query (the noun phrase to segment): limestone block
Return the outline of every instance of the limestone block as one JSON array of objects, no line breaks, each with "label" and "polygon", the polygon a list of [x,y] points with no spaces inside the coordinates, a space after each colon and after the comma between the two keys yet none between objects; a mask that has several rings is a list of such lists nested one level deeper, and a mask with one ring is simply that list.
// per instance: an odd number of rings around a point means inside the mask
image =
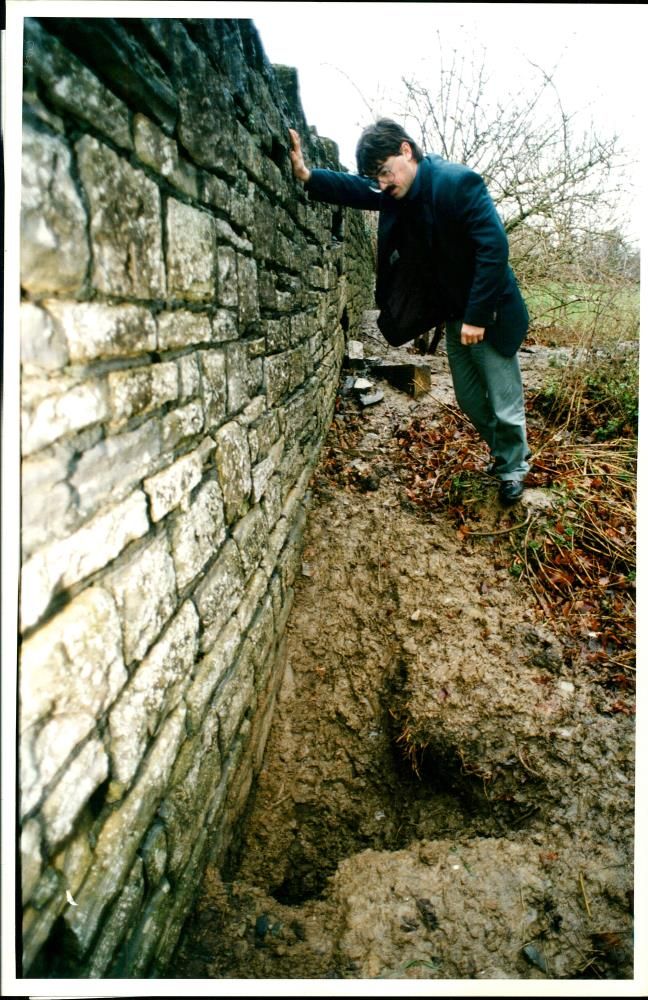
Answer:
[{"label": "limestone block", "polygon": [[43,865],[43,860],[41,848],[41,836],[39,823],[35,819],[30,819],[23,824],[21,830],[20,846],[21,864],[20,870],[21,876],[21,890],[23,907],[28,903],[40,877]]},{"label": "limestone block", "polygon": [[46,840],[51,851],[56,847],[71,833],[75,822],[89,798],[98,786],[106,779],[108,772],[108,757],[100,740],[92,738],[84,745],[80,751],[66,766],[65,770],[53,790],[47,796],[41,808]]},{"label": "limestone block", "polygon": [[285,423],[284,428],[286,443],[292,445],[304,441],[311,432],[310,421],[314,414],[317,401],[310,392],[299,392],[286,405],[284,409]]},{"label": "limestone block", "polygon": [[268,577],[264,569],[257,569],[246,583],[245,591],[235,615],[242,633],[245,633],[256,614],[268,590],[269,584]]},{"label": "limestone block", "polygon": [[226,182],[210,174],[202,173],[199,175],[201,192],[201,201],[202,201],[229,214],[231,192],[230,187]]},{"label": "limestone block", "polygon": [[233,415],[245,407],[249,400],[249,365],[246,345],[241,343],[231,343],[226,349],[227,380],[228,412]]},{"label": "limestone block", "polygon": [[56,39],[43,30],[37,22],[30,18],[25,20],[25,44],[30,50],[30,69],[43,81],[54,105],[103,133],[124,149],[132,149],[128,110],[125,104],[116,97],[70,52]]},{"label": "limestone block", "polygon": [[114,700],[127,679],[121,648],[121,629],[115,605],[107,591],[92,586],[74,599],[68,606],[23,644],[21,653],[20,682],[21,727],[22,737],[21,766],[23,770],[21,785],[23,813],[31,810],[41,797],[44,789],[78,746],[94,728],[98,720]]},{"label": "limestone block", "polygon": [[198,359],[194,353],[182,356],[177,359],[177,363],[179,372],[180,388],[180,393],[179,398],[183,401],[195,396],[201,396],[201,373]]},{"label": "limestone block", "polygon": [[228,524],[244,514],[247,508],[252,486],[249,445],[245,431],[237,422],[232,421],[219,429],[216,435],[216,465],[225,503],[225,511]]},{"label": "limestone block", "polygon": [[195,167],[181,160],[178,151],[177,144],[142,114],[137,113],[133,119],[135,150],[141,161],[154,169],[172,184],[191,197],[198,197],[198,181]]},{"label": "limestone block", "polygon": [[276,195],[285,194],[286,186],[285,176],[279,168],[273,161],[266,157],[263,162],[262,168],[263,172],[263,185],[273,192]]},{"label": "limestone block", "polygon": [[165,535],[160,535],[135,553],[128,562],[106,579],[105,584],[113,594],[122,624],[125,662],[129,665],[133,660],[141,659],[159,635],[172,613],[176,603],[176,589],[174,568]]},{"label": "limestone block", "polygon": [[71,362],[83,364],[103,358],[130,357],[155,351],[157,342],[155,321],[148,310],[132,305],[113,306],[101,303],[79,303],[49,299],[44,304],[54,321],[55,328],[66,344]]},{"label": "limestone block", "polygon": [[202,480],[202,457],[199,449],[179,458],[169,466],[148,479],[144,480],[144,488],[149,497],[152,522],[159,521],[178,505],[186,506],[192,489]]},{"label": "limestone block", "polygon": [[283,317],[276,320],[267,320],[266,331],[267,353],[272,354],[278,352],[287,350],[291,345],[291,323],[289,317]]},{"label": "limestone block", "polygon": [[169,957],[174,954],[184,923],[194,901],[205,867],[208,838],[207,830],[203,826],[194,836],[190,857],[174,890],[171,910],[164,929],[158,940],[154,962],[148,973],[148,978],[162,978],[169,973]]},{"label": "limestone block", "polygon": [[266,485],[261,503],[265,514],[269,530],[273,530],[281,516],[282,512],[282,490],[281,479],[279,475],[275,474],[271,478]]},{"label": "limestone block", "polygon": [[109,410],[105,384],[98,380],[92,379],[82,384],[70,385],[66,382],[52,384],[51,393],[30,406],[29,390],[30,386],[23,382],[23,401],[24,407],[21,419],[23,455],[30,455],[64,437],[106,420]]},{"label": "limestone block", "polygon": [[217,253],[218,277],[218,301],[221,306],[238,308],[239,291],[238,286],[237,255],[233,248],[226,246],[219,246]]},{"label": "limestone block", "polygon": [[[28,971],[34,959],[52,931],[52,927],[65,905],[64,889],[59,876],[53,869],[47,868],[33,896],[31,903],[23,910],[22,933],[22,953],[23,967]],[[43,893],[43,898],[39,898],[46,879],[50,880],[47,891]]]},{"label": "limestone block", "polygon": [[283,397],[300,385],[304,377],[304,363],[302,350],[298,348],[290,351],[286,351],[278,355],[267,357],[264,362],[264,377],[268,401],[271,406],[277,404]]},{"label": "limestone block", "polygon": [[235,542],[230,539],[224,545],[217,559],[195,591],[195,599],[205,633],[203,640],[203,649],[208,648],[227,621],[235,611],[243,592],[243,572],[239,553]]},{"label": "limestone block", "polygon": [[[247,404],[242,412],[238,415],[237,420],[243,428],[250,428],[259,421],[266,412],[266,401],[264,395],[258,395]],[[253,432],[250,430],[247,437]],[[251,449],[250,445],[250,454],[252,454]]]},{"label": "limestone block", "polygon": [[103,439],[82,454],[69,481],[76,494],[78,510],[81,516],[87,516],[95,512],[99,506],[110,500],[120,500],[127,496],[142,479],[157,469],[162,459],[162,434],[159,419],[150,419],[135,430]]},{"label": "limestone block", "polygon": [[223,350],[199,351],[199,361],[202,374],[203,396],[205,411],[205,426],[207,430],[220,425],[225,418],[227,403],[227,387],[225,354]]},{"label": "limestone block", "polygon": [[256,454],[256,459],[262,459],[268,455],[273,445],[279,441],[281,435],[278,416],[277,412],[273,410],[266,410],[254,425],[253,431],[255,438],[257,447]]},{"label": "limestone block", "polygon": [[68,907],[63,916],[81,957],[87,954],[105,914],[125,886],[139,847],[154,816],[168,782],[179,748],[185,737],[185,707],[180,705],[165,722],[149,751],[141,769],[137,783],[122,803],[111,813],[97,837],[94,863],[76,898],[77,907]]},{"label": "limestone block", "polygon": [[86,232],[86,217],[82,202],[71,176],[71,159],[69,150],[60,138],[35,131],[27,126],[23,130],[21,197],[21,285],[29,292],[35,295],[51,292],[74,294],[80,290],[84,282],[89,259],[89,250]]},{"label": "limestone block", "polygon": [[75,837],[69,844],[66,852],[54,859],[55,865],[60,866],[60,870],[51,867],[46,869],[40,882],[33,893],[32,904],[23,909],[23,963],[27,975],[36,955],[50,934],[55,921],[65,907],[70,905],[67,900],[67,891],[73,896],[89,865],[86,837]]},{"label": "limestone block", "polygon": [[239,322],[244,329],[259,319],[259,307],[257,265],[255,259],[238,254],[237,266],[239,295],[238,300]]},{"label": "limestone block", "polygon": [[198,616],[192,603],[186,601],[161,637],[135,671],[109,714],[111,774],[123,786],[128,786],[136,772],[145,754],[150,736],[156,732],[162,718],[175,708],[190,679],[198,642]]},{"label": "limestone block", "polygon": [[252,230],[254,223],[255,201],[255,190],[252,184],[248,185],[247,191],[243,194],[243,186],[241,183],[241,176],[239,173],[239,181],[237,186],[232,192],[230,200],[230,205],[229,218],[232,223],[239,228],[247,232]]},{"label": "limestone block", "polygon": [[20,353],[22,370],[25,376],[42,374],[47,371],[56,371],[66,366],[69,359],[65,337],[54,325],[51,318],[45,310],[29,302],[23,302],[20,306]]},{"label": "limestone block", "polygon": [[80,174],[91,208],[90,226],[93,261],[93,284],[98,290],[110,295],[131,296],[143,299],[163,298],[167,292],[162,249],[160,195],[157,186],[140,170],[135,169],[124,159],[90,136],[84,136],[76,145]]},{"label": "limestone block", "polygon": [[68,456],[61,448],[46,457],[36,456],[24,459],[21,466],[21,532],[22,556],[25,560],[35,549],[46,544],[56,538],[66,537],[75,524],[76,516],[71,488],[66,481],[68,470]]},{"label": "limestone block", "polygon": [[[277,231],[276,214],[274,206],[264,197],[259,197],[257,192],[254,209],[254,216],[251,229],[253,242],[255,249],[255,257],[258,259],[271,261],[273,257],[274,245]],[[265,159],[264,165],[271,161]]]},{"label": "limestone block", "polygon": [[174,53],[175,66],[183,85],[178,90],[179,114],[178,139],[197,165],[220,171],[231,177],[236,176],[237,162],[234,144],[230,138],[232,109],[230,104],[231,98],[222,78],[211,66],[207,57],[185,34],[183,39],[179,41]]},{"label": "limestone block", "polygon": [[124,501],[97,515],[80,529],[66,538],[54,542],[39,550],[23,565],[21,573],[21,623],[24,630],[38,621],[55,595],[78,583],[109,564],[132,541],[147,533],[149,525],[144,494],[137,490]]},{"label": "limestone block", "polygon": [[236,125],[237,132],[235,140],[235,148],[240,161],[246,169],[253,177],[257,181],[262,181],[264,176],[263,165],[263,158],[254,136],[243,127],[239,121]]},{"label": "limestone block", "polygon": [[129,874],[125,885],[114,904],[101,930],[96,943],[88,958],[87,974],[91,978],[102,978],[107,971],[128,929],[134,923],[143,903],[145,887],[142,860],[137,856]]},{"label": "limestone block", "polygon": [[222,493],[218,484],[214,481],[208,481],[200,488],[188,509],[175,520],[171,527],[171,545],[176,572],[177,584],[180,591],[189,584],[201,571],[219,549],[225,538],[225,525]]},{"label": "limestone block", "polygon": [[259,694],[264,688],[271,659],[270,654],[276,640],[275,623],[271,600],[268,596],[258,607],[255,617],[249,629],[248,635],[251,645],[251,655],[255,668],[255,682]]},{"label": "limestone block", "polygon": [[220,726],[220,741],[221,753],[224,758],[229,753],[240,725],[246,712],[254,707],[255,702],[254,671],[250,653],[250,644],[245,642],[235,670],[218,695],[216,701]]},{"label": "limestone block", "polygon": [[283,454],[284,442],[282,438],[272,447],[267,457],[253,467],[252,472],[253,487],[252,496],[253,502],[257,503],[265,494],[270,481],[279,467]]},{"label": "limestone block", "polygon": [[238,547],[244,574],[244,579],[247,581],[262,559],[268,537],[268,528],[261,506],[255,506],[235,525],[232,533]]},{"label": "limestone block", "polygon": [[169,873],[175,878],[179,877],[191,854],[195,838],[195,831],[203,826],[206,814],[217,790],[221,776],[221,761],[218,742],[219,727],[217,710],[212,706],[203,720],[199,731],[185,743],[180,752],[172,778],[173,787],[161,806],[160,811],[169,832]]},{"label": "limestone block", "polygon": [[92,818],[86,814],[79,820],[75,833],[67,839],[63,847],[52,859],[52,865],[60,873],[62,886],[64,884],[74,898],[93,861],[92,845]]},{"label": "limestone block", "polygon": [[266,352],[266,346],[265,335],[263,335],[247,341],[248,355],[251,360],[261,362]]},{"label": "limestone block", "polygon": [[208,705],[216,688],[235,660],[241,641],[241,628],[237,618],[233,616],[213,642],[208,651],[196,665],[192,682],[186,693],[185,699],[188,711],[188,723],[192,731],[198,730]]},{"label": "limestone block", "polygon": [[160,407],[165,403],[176,400],[179,394],[179,381],[177,365],[173,362],[150,364],[141,368],[110,372],[108,376],[108,388],[110,400],[111,423],[116,428],[126,423],[131,417],[149,412]]},{"label": "limestone block", "polygon": [[[290,318],[290,341],[293,346],[297,346],[307,340],[313,333],[315,318],[306,313],[301,313]],[[313,349],[311,344],[308,344],[309,351]]]},{"label": "limestone block", "polygon": [[208,344],[211,339],[211,328],[210,317],[204,313],[197,313],[184,309],[180,309],[172,311],[164,312],[158,316],[158,341],[160,351],[171,350],[201,344]]},{"label": "limestone block", "polygon": [[239,236],[229,223],[223,219],[217,218],[215,221],[216,232],[219,245],[227,244],[243,254],[247,255],[251,255],[253,251],[252,243],[244,237]]},{"label": "limestone block", "polygon": [[235,340],[239,337],[239,330],[237,320],[234,313],[225,309],[218,309],[212,317],[212,341],[219,342],[225,342]]},{"label": "limestone block", "polygon": [[141,848],[141,853],[148,884],[154,886],[161,881],[165,873],[168,854],[167,837],[163,823],[154,823],[146,836]]},{"label": "limestone block", "polygon": [[265,312],[274,312],[278,307],[278,295],[276,287],[277,277],[262,267],[258,276],[258,293],[260,308]]},{"label": "limestone block", "polygon": [[206,301],[213,298],[216,286],[215,227],[213,218],[207,213],[170,198],[167,203],[167,248],[168,292],[171,297],[191,301]]},{"label": "limestone block", "polygon": [[[170,884],[165,878],[154,890],[138,922],[129,934],[124,948],[125,954],[122,960],[127,967],[129,977],[136,978],[144,977],[172,906],[173,896]],[[118,964],[117,971],[121,971]]]},{"label": "limestone block", "polygon": [[198,402],[191,402],[185,406],[172,411],[162,418],[162,442],[166,451],[170,451],[183,441],[199,434],[204,426],[204,417],[202,405]]}]

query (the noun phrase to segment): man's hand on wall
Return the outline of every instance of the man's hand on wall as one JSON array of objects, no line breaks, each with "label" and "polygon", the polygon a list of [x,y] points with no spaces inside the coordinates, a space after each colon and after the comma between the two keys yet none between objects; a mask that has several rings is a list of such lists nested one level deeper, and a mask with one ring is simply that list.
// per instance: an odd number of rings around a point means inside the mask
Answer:
[{"label": "man's hand on wall", "polygon": [[463,323],[461,330],[461,343],[466,346],[477,343],[483,340],[485,332],[485,328],[476,327]]},{"label": "man's hand on wall", "polygon": [[292,165],[293,174],[295,178],[303,183],[307,182],[310,177],[311,172],[306,166],[301,148],[301,143],[299,134],[294,129],[289,129],[289,134],[291,139],[292,147],[290,154]]}]

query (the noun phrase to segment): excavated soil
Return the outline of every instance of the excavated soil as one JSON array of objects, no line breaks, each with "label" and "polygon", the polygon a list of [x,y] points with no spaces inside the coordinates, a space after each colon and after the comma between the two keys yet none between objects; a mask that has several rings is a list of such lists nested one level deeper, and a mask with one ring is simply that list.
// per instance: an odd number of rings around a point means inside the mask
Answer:
[{"label": "excavated soil", "polygon": [[[424,363],[431,371],[431,389],[417,398],[380,380],[381,400],[363,406],[351,389],[349,370],[343,373],[336,416],[313,482],[305,549],[287,635],[287,663],[277,711],[236,852],[224,874],[210,868],[171,968],[174,979],[627,980],[633,977],[633,795],[634,719],[611,711],[611,696],[584,662],[564,654],[563,641],[524,582],[514,578],[495,534],[551,497],[532,489],[512,512],[500,508],[495,484],[484,474],[482,521],[493,534],[468,539],[457,532],[446,515],[422,510],[408,500],[396,432],[414,416],[430,423],[442,421],[453,396],[443,347],[428,358],[381,348],[369,313],[362,333],[366,354],[393,363]],[[548,373],[548,351],[531,347],[521,354],[527,386],[538,385]]]}]

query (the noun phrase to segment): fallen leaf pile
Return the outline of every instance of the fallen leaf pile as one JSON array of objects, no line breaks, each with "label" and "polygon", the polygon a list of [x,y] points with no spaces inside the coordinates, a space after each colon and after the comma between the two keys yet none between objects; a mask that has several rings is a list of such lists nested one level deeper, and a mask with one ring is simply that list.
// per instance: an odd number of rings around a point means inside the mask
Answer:
[{"label": "fallen leaf pile", "polygon": [[[600,670],[601,680],[625,689],[634,685],[635,660],[636,472],[636,440],[631,438],[607,442],[576,442],[563,440],[560,432],[545,431],[544,442],[531,427],[529,437],[533,455],[527,486],[546,490],[552,505],[545,510],[526,513],[518,507],[506,514],[504,530],[480,532],[480,514],[487,482],[484,448],[459,411],[447,406],[444,419],[433,425],[417,418],[400,428],[397,437],[408,478],[406,492],[409,502],[430,510],[445,511],[454,519],[460,539],[506,539],[513,574],[527,580],[546,614],[568,630],[574,651]],[[633,711],[621,701],[616,703],[615,711]]]}]

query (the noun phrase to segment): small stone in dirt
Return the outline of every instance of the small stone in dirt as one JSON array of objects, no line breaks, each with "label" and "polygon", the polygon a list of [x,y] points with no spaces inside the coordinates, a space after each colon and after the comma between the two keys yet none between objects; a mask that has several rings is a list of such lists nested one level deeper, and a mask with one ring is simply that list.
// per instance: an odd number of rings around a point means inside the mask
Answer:
[{"label": "small stone in dirt", "polygon": [[438,926],[438,919],[433,905],[429,899],[423,898],[419,899],[416,899],[416,906],[426,928],[431,931],[436,929]]},{"label": "small stone in dirt", "polygon": [[375,383],[365,378],[355,378],[353,388],[357,391],[361,392],[370,389],[374,388]]},{"label": "small stone in dirt", "polygon": [[255,925],[255,934],[259,939],[263,940],[267,934],[270,928],[270,922],[268,916],[262,913],[257,919]]},{"label": "small stone in dirt", "polygon": [[548,973],[548,966],[543,954],[533,945],[529,944],[522,948],[522,952],[527,961],[538,968],[544,973]]},{"label": "small stone in dirt", "polygon": [[551,510],[555,505],[554,499],[547,491],[536,488],[526,488],[522,496],[522,501],[525,507],[535,510]]},{"label": "small stone in dirt", "polygon": [[360,396],[360,400],[361,404],[365,407],[375,404],[382,401],[384,399],[384,395],[382,391],[378,390],[371,394],[365,394]]}]

